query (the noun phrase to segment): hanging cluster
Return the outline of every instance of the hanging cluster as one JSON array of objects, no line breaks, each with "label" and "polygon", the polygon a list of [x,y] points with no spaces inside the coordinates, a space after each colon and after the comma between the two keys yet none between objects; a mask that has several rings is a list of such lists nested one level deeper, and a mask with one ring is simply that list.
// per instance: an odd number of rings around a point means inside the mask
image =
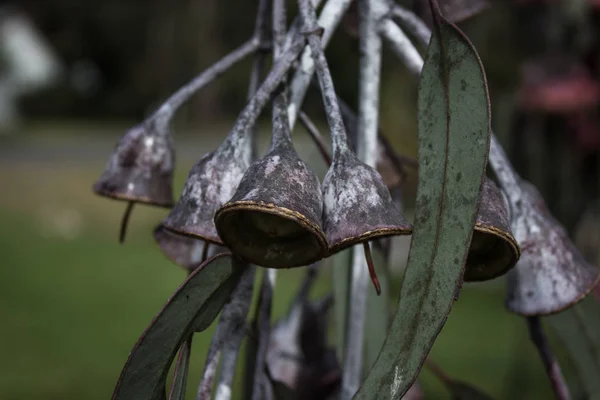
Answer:
[{"label": "hanging cluster", "polygon": [[[326,316],[332,300],[328,297],[316,304],[307,300],[307,289],[298,296],[288,315],[270,331],[269,318],[276,269],[309,266],[352,246],[363,245],[367,267],[379,295],[380,289],[368,243],[383,245],[382,239],[413,234],[413,227],[403,215],[400,200],[389,191],[402,183],[404,163],[377,129],[379,93],[364,71],[376,70],[375,86],[379,85],[380,40],[385,37],[416,75],[421,74],[424,60],[389,15],[395,15],[425,47],[432,36],[427,26],[411,12],[379,0],[361,2],[361,92],[364,96],[358,117],[338,98],[323,48],[352,1],[348,0],[327,0],[317,21],[318,0],[299,0],[299,15],[287,30],[283,0],[260,0],[254,37],[179,90],[143,123],[129,130],[119,142],[94,190],[99,195],[129,202],[121,228],[121,240],[134,202],[170,208],[170,213],[154,230],[154,239],[168,258],[190,272],[190,284],[210,257],[230,250],[235,261],[221,255],[218,262],[230,269],[226,288],[219,291],[219,310],[202,306],[202,323],[193,320],[179,330],[186,343],[181,348],[176,370],[187,368],[192,334],[212,322],[230,294],[236,299],[225,306],[209,355],[198,398],[210,392],[221,350],[223,354],[221,381],[230,384],[233,372],[224,369],[235,363],[245,326],[234,318],[245,320],[251,303],[255,268],[251,264],[265,268],[257,319],[263,323],[258,339],[258,355],[274,388],[301,398],[325,398],[341,384],[352,397],[358,388],[352,369],[361,374],[362,360],[339,367],[335,352],[325,345]],[[464,96],[482,94],[488,102],[486,80],[474,50],[453,23],[443,17],[438,5],[429,15],[435,34],[430,51],[436,56],[426,61],[432,86],[426,87],[429,104],[441,105],[438,114],[420,115],[419,134],[443,131],[440,137],[426,139],[444,149],[445,155],[420,150],[420,184],[431,177],[432,183],[419,194],[416,226],[429,224],[436,235],[453,224],[463,229],[464,242],[457,244],[446,236],[444,251],[454,251],[465,259],[440,260],[438,236],[420,237],[433,250],[409,267],[402,296],[420,295],[420,301],[442,286],[452,292],[449,306],[427,320],[417,309],[411,340],[422,327],[434,340],[463,281],[485,281],[508,275],[507,309],[522,315],[537,316],[559,312],[582,299],[600,279],[597,269],[587,264],[570,241],[564,229],[552,218],[535,188],[516,176],[492,133],[489,158],[499,184],[484,176],[490,128],[473,132],[483,167],[471,172],[484,180],[470,179],[468,196],[448,191],[450,172],[470,164],[461,164],[462,151],[448,144],[461,142],[468,133],[451,125],[449,114],[464,103],[439,95],[435,80],[443,76],[444,90],[459,81],[451,68],[460,61],[483,77],[480,86],[461,83]],[[178,201],[174,203],[172,189],[174,155],[170,123],[175,113],[190,96],[247,55],[264,55],[267,48],[273,48],[273,66],[259,86],[260,69],[253,69],[249,99],[222,145],[197,160],[189,173]],[[296,117],[307,127],[329,166],[322,182],[296,152],[291,133]],[[332,140],[331,153],[300,106],[315,70]],[[258,118],[268,104],[272,104],[272,140],[268,151],[263,157],[254,157],[254,131]],[[423,346],[400,391],[406,394],[429,350]],[[461,19],[480,9],[472,5],[466,11],[454,2],[449,19]],[[464,225],[451,210],[463,200],[472,225]],[[381,371],[381,356],[375,365],[371,381],[384,382],[395,371]],[[366,294],[352,286],[353,308],[366,307]],[[398,174],[382,178],[379,154]],[[445,277],[449,280],[430,290],[426,284]],[[174,383],[175,392],[185,385],[185,377]],[[468,54],[453,64],[448,61],[461,52]],[[464,175],[460,171],[452,176],[457,186]],[[432,115],[444,115],[443,122],[427,120]],[[265,22],[271,8],[273,16],[271,27]],[[173,298],[188,290],[185,282]],[[285,359],[291,348],[296,359]],[[416,277],[417,267],[428,273]],[[349,347],[363,345],[348,339]],[[265,370],[255,372],[259,382]],[[436,303],[421,301],[424,308]],[[429,330],[418,324],[432,324]],[[452,150],[453,163],[448,162]]]}]

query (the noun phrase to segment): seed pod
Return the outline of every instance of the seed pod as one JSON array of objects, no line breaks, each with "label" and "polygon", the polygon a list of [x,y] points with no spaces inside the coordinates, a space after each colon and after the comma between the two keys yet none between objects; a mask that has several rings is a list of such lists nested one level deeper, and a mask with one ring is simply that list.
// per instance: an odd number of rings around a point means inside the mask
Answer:
[{"label": "seed pod", "polygon": [[195,270],[203,261],[219,253],[228,251],[221,246],[211,245],[204,241],[186,236],[176,234],[167,230],[160,224],[153,230],[153,235],[154,239],[163,253],[169,260],[178,265],[191,272]]},{"label": "seed pod", "polygon": [[520,256],[520,248],[510,230],[508,204],[502,193],[492,180],[485,178],[482,190],[480,205],[467,260],[464,278],[465,281],[481,281],[493,279],[504,274],[514,266]]},{"label": "seed pod", "polygon": [[527,182],[521,182],[522,199],[514,204],[513,231],[522,249],[522,254],[516,266],[508,274],[507,296],[506,305],[509,310],[518,314],[529,316],[554,314],[568,308],[584,298],[593,289],[600,277],[598,269],[587,263],[568,237],[566,230],[552,217],[543,199],[535,187]]},{"label": "seed pod", "polygon": [[105,170],[93,187],[94,192],[102,196],[120,200],[144,203],[164,207],[169,207],[173,206],[172,181],[174,162],[174,154],[171,136],[166,132],[156,129],[156,124],[149,121],[132,128],[121,138],[111,156]]},{"label": "seed pod", "polygon": [[188,176],[179,200],[163,223],[167,229],[177,233],[194,237],[218,244],[222,244],[215,227],[214,220],[216,210],[233,196],[239,183],[250,164],[251,149],[249,132],[255,124],[262,110],[303,48],[304,40],[297,40],[275,65],[255,95],[239,116],[231,132],[217,150],[206,155],[194,165]]},{"label": "seed pod", "polygon": [[391,196],[380,175],[372,168],[361,162],[351,151],[346,151],[335,153],[331,166],[323,182],[324,210],[323,224],[329,245],[330,255],[356,244],[378,238],[395,235],[406,235],[412,233],[412,227],[402,215],[392,200]]},{"label": "seed pod", "polygon": [[[390,194],[378,172],[359,160],[349,146],[348,137],[330,72],[318,38],[314,35],[309,35],[308,40],[315,65],[327,118],[331,131],[333,147],[333,159],[322,185],[324,203],[323,226],[328,242],[330,255],[352,245],[373,239],[387,236],[412,233],[412,227],[405,219],[393,202]],[[305,31],[310,32],[318,31],[315,21],[310,19],[309,1],[301,7],[305,20]]]},{"label": "seed pod", "polygon": [[269,153],[250,167],[244,176],[231,200],[217,211],[215,221],[218,232],[224,243],[237,255],[255,264],[272,268],[286,268],[307,265],[317,261],[327,255],[327,242],[321,226],[321,220],[323,203],[319,180],[311,169],[298,157],[291,140],[285,97],[282,93],[280,100],[285,105],[280,107],[273,119],[273,141]]}]

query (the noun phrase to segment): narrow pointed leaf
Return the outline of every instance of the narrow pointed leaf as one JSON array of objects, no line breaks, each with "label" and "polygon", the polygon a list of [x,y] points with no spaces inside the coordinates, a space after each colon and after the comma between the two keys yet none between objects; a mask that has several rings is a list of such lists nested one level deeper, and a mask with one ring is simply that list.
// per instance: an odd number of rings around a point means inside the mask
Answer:
[{"label": "narrow pointed leaf", "polygon": [[228,299],[241,275],[242,269],[229,253],[218,255],[208,260],[189,276],[169,299],[142,335],[134,347],[122,371],[113,394],[112,400],[161,400],[165,398],[165,383],[169,368],[182,342],[200,327],[205,329],[213,322],[219,311]]},{"label": "narrow pointed leaf", "polygon": [[400,399],[407,391],[416,378],[428,353],[442,328],[461,285],[467,253],[475,221],[488,154],[490,133],[490,109],[485,75],[477,53],[465,35],[453,25],[440,18],[428,50],[420,82],[418,106],[419,160],[419,175],[414,229],[407,268],[396,313],[384,345],[375,364],[354,399]]},{"label": "narrow pointed leaf", "polygon": [[552,316],[547,317],[546,320],[557,335],[567,350],[570,357],[576,368],[578,377],[582,384],[589,399],[600,399],[600,306],[594,297],[589,295],[586,299],[566,310]]},{"label": "narrow pointed leaf", "polygon": [[178,355],[175,368],[172,385],[169,394],[169,400],[184,400],[187,382],[192,341],[192,336],[191,334],[181,346]]}]

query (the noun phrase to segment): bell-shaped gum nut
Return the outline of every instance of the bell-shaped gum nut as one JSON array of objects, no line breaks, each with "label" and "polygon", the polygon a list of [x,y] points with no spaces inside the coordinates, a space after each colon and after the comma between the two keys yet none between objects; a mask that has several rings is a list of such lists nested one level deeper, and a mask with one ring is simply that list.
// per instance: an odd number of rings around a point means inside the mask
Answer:
[{"label": "bell-shaped gum nut", "polygon": [[249,165],[249,158],[240,146],[236,146],[234,141],[226,140],[215,152],[207,154],[193,166],[184,185],[180,198],[163,223],[166,228],[176,233],[186,235],[208,241],[217,244],[223,244],[215,228],[214,221],[215,212],[232,197]]},{"label": "bell-shaped gum nut", "polygon": [[319,260],[327,255],[327,244],[321,221],[323,203],[319,180],[314,173],[298,156],[289,142],[285,140],[275,147],[263,158],[252,165],[246,173],[233,197],[216,214],[215,221],[219,235],[233,253],[254,264],[271,268],[287,268],[307,265]]},{"label": "bell-shaped gum nut", "polygon": [[599,270],[585,261],[568,236],[567,232],[551,215],[543,199],[535,187],[529,183],[522,182],[522,198],[514,211],[512,229],[522,249],[521,256],[515,267],[508,274],[506,307],[512,312],[527,316],[540,316],[559,312],[579,302],[594,288],[600,277]]},{"label": "bell-shaped gum nut", "polygon": [[111,155],[104,172],[92,188],[99,195],[115,199],[133,202],[137,202],[164,207],[171,207],[173,203],[172,185],[174,165],[174,154],[171,135],[158,133],[151,123],[143,123],[132,128],[120,139]]},{"label": "bell-shaped gum nut", "polygon": [[464,281],[478,281],[491,280],[508,272],[516,263],[520,256],[520,248],[510,229],[510,223],[508,203],[500,190],[492,180],[486,178],[482,189],[480,205],[466,264]]},{"label": "bell-shaped gum nut", "polygon": [[358,160],[354,154],[348,151],[336,154],[323,182],[324,211],[323,222],[324,229],[329,245],[329,252],[332,254],[356,244],[378,238],[396,235],[408,235],[412,233],[412,226],[404,217],[392,200],[391,196],[381,177],[377,171]]}]

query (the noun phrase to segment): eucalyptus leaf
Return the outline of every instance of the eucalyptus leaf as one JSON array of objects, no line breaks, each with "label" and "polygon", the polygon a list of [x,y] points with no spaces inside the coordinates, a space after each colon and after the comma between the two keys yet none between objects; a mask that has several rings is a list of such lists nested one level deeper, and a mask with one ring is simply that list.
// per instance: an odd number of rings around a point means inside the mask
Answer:
[{"label": "eucalyptus leaf", "polygon": [[436,29],[429,46],[421,77],[418,102],[419,174],[414,229],[406,272],[396,313],[384,345],[375,364],[354,399],[400,399],[415,380],[429,351],[446,320],[452,305],[461,287],[467,253],[473,231],[487,160],[490,136],[490,106],[484,70],[477,54],[467,37],[454,25],[445,20],[438,14],[436,18]]},{"label": "eucalyptus leaf", "polygon": [[600,305],[593,296],[589,296],[583,301],[560,313],[545,318],[566,348],[572,361],[575,365],[578,377],[583,385],[588,399],[600,399]]},{"label": "eucalyptus leaf", "polygon": [[169,299],[136,343],[121,373],[112,397],[113,400],[161,400],[165,398],[165,383],[169,368],[182,342],[192,334],[195,328],[202,327],[207,328],[219,313],[214,311],[221,309],[229,297],[244,270],[228,252],[209,259],[188,277]]},{"label": "eucalyptus leaf", "polygon": [[187,382],[192,341],[192,335],[190,335],[181,346],[179,351],[173,376],[173,381],[169,393],[169,400],[184,400]]}]

